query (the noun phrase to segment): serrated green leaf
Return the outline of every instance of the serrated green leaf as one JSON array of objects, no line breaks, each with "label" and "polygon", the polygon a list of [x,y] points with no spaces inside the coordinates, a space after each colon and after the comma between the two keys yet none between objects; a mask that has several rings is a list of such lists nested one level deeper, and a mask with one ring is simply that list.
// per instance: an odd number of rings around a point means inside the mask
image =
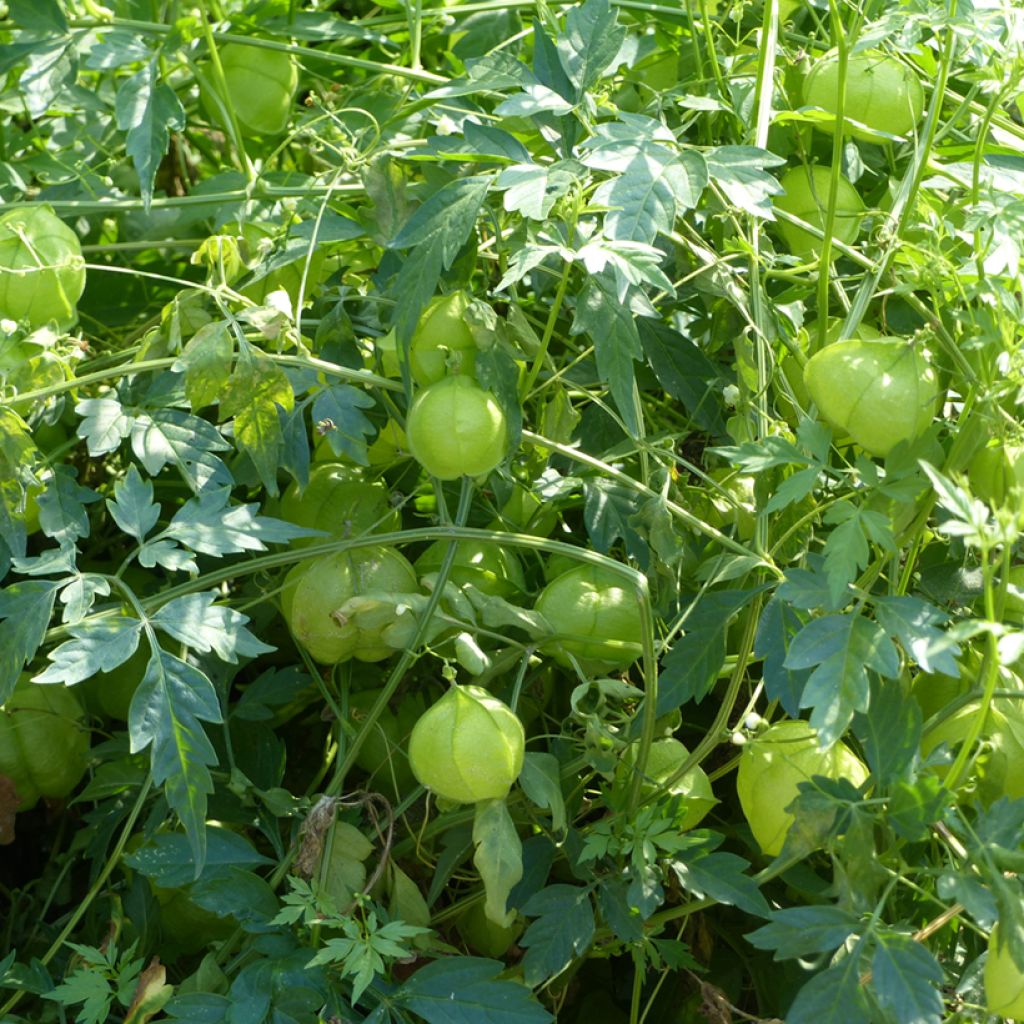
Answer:
[{"label": "serrated green leaf", "polygon": [[833,615],[813,620],[799,632],[791,643],[784,667],[791,669],[814,668],[801,696],[801,707],[812,707],[811,723],[818,732],[821,744],[828,747],[838,740],[849,725],[855,712],[864,712],[868,709],[870,688],[868,673],[869,668],[887,678],[896,678],[900,665],[898,650],[880,626],[860,615]]},{"label": "serrated green leaf", "polygon": [[78,436],[86,441],[88,451],[91,456],[103,455],[116,450],[122,441],[131,434],[134,418],[125,412],[120,402],[116,398],[106,397],[105,398],[80,400],[75,406],[75,411],[81,418],[76,431]]},{"label": "serrated green leaf", "polygon": [[770,910],[754,879],[745,873],[750,865],[745,859],[730,853],[715,852],[687,858],[680,858],[670,863],[683,886],[699,897],[707,896],[727,905],[731,905],[759,917],[769,917]]},{"label": "serrated green leaf", "polygon": [[810,674],[809,670],[792,670],[787,668],[785,663],[793,637],[805,626],[807,619],[783,600],[780,591],[768,603],[762,611],[755,639],[755,654],[764,659],[763,676],[766,692],[771,700],[778,700],[788,715],[795,718],[799,713],[801,697]]},{"label": "serrated green leaf", "polygon": [[556,757],[548,753],[531,751],[526,753],[519,783],[526,795],[536,806],[550,810],[552,819],[551,827],[554,832],[561,832],[566,826],[565,808],[561,787],[559,763]]},{"label": "serrated green leaf", "polygon": [[44,638],[52,614],[57,592],[63,584],[59,582],[33,580],[14,583],[0,592],[0,617],[4,620],[0,625],[0,705],[9,698],[24,667],[35,655]]},{"label": "serrated green leaf", "polygon": [[778,961],[833,951],[845,942],[849,935],[857,932],[862,923],[857,916],[837,906],[806,906],[781,909],[772,913],[769,923],[746,935],[746,939],[757,949],[774,951],[774,959]]},{"label": "serrated green leaf", "polygon": [[554,1019],[537,1001],[529,989],[513,981],[497,978],[505,966],[496,961],[470,957],[459,957],[432,961],[416,971],[391,997],[397,1006],[420,1016],[429,1024],[547,1024]]},{"label": "serrated green leaf", "polygon": [[152,199],[155,179],[161,162],[167,151],[171,131],[180,131],[185,125],[185,112],[174,90],[160,80],[160,63],[154,58],[134,75],[122,81],[115,100],[116,119],[119,130],[126,132],[126,152],[131,158],[138,175],[143,202],[147,210]]},{"label": "serrated green leaf", "polygon": [[62,620],[66,625],[78,622],[90,612],[98,596],[109,596],[112,588],[108,579],[88,573],[79,573],[64,585],[59,594],[59,599],[64,606]]},{"label": "serrated green leaf", "polygon": [[536,986],[562,972],[575,957],[581,955],[593,940],[595,926],[594,913],[589,889],[557,883],[547,887],[531,896],[521,908],[524,915],[535,918],[519,941],[527,950],[523,963],[524,975],[528,985]]},{"label": "serrated green leaf", "polygon": [[294,406],[294,394],[290,380],[282,369],[249,345],[240,354],[235,370],[221,398],[220,411],[224,417],[234,416],[234,436],[238,448],[250,458],[269,494],[277,496],[277,477],[280,449],[283,438],[278,408],[288,411]]},{"label": "serrated green leaf", "polygon": [[35,119],[43,117],[53,102],[66,87],[74,83],[78,69],[77,39],[70,35],[60,35],[59,37],[34,41],[24,54],[25,66],[18,81],[18,92],[30,116]]},{"label": "serrated green leaf", "polygon": [[314,399],[312,416],[317,433],[326,438],[335,455],[344,455],[360,465],[369,465],[366,438],[374,433],[374,426],[361,411],[376,405],[373,398],[360,389],[344,384],[334,384],[317,393]]},{"label": "serrated green leaf", "polygon": [[26,487],[20,478],[25,468],[36,456],[37,450],[24,421],[10,409],[0,407],[0,538],[15,556],[21,556],[25,554],[27,533],[25,519]]},{"label": "serrated green leaf", "polygon": [[763,169],[770,167],[776,167],[785,163],[784,158],[765,150],[748,146],[718,146],[706,155],[708,172],[733,204],[753,216],[770,220],[775,220],[770,196],[781,193],[783,188],[775,177]]},{"label": "serrated green leaf", "polygon": [[615,483],[603,477],[595,476],[584,481],[584,520],[591,543],[598,551],[608,554],[619,539],[623,541],[629,554],[644,565],[649,557],[644,541],[633,525],[633,521],[637,514],[640,500],[635,491],[623,485]]},{"label": "serrated green leaf", "polygon": [[415,211],[388,246],[392,249],[412,249],[390,288],[397,301],[394,321],[400,345],[407,345],[423,308],[435,291],[441,272],[450,268],[459,251],[472,235],[483,202],[492,181],[491,176],[469,176],[448,182]]},{"label": "serrated green leaf", "polygon": [[706,592],[699,595],[685,621],[683,635],[675,641],[664,660],[664,667],[659,680],[658,715],[663,715],[689,701],[700,702],[710,691],[726,658],[726,640],[729,624],[736,614],[765,588]]},{"label": "serrated green leaf", "polygon": [[601,273],[588,278],[577,303],[571,329],[571,334],[587,334],[593,343],[601,382],[606,385],[629,432],[635,437],[640,429],[634,394],[635,383],[634,360],[641,358],[643,352],[631,303],[620,300],[614,280],[609,273]]},{"label": "serrated green leaf", "polygon": [[107,499],[106,506],[112,518],[121,530],[139,540],[143,540],[158,520],[161,508],[153,501],[153,486],[151,481],[143,479],[136,466],[131,465],[127,473],[114,484],[114,500]]},{"label": "serrated green leaf", "polygon": [[232,486],[234,482],[226,466],[214,452],[228,450],[230,446],[213,425],[203,419],[177,409],[158,409],[149,414],[140,414],[133,418],[130,428],[132,449],[150,476],[156,476],[167,464],[174,465],[193,492],[199,493],[210,487]]},{"label": "serrated green leaf", "polygon": [[860,984],[860,973],[856,956],[847,956],[838,963],[817,974],[799,991],[786,1016],[786,1024],[872,1024],[872,1017],[865,994]]},{"label": "serrated green leaf", "polygon": [[601,184],[594,193],[594,202],[610,208],[605,217],[605,234],[613,239],[653,243],[659,234],[671,231],[678,215],[696,205],[707,183],[707,168],[702,155],[693,151],[675,153],[662,146],[646,145],[629,163],[624,171],[616,177]]},{"label": "serrated green leaf", "polygon": [[816,466],[800,470],[787,477],[779,484],[764,510],[767,515],[781,510],[796,502],[800,501],[812,492],[821,474],[821,467]]},{"label": "serrated green leaf", "polygon": [[39,520],[42,531],[62,546],[72,545],[79,539],[90,536],[90,524],[86,506],[101,500],[101,496],[91,489],[77,484],[75,468],[59,464],[54,466],[46,478],[44,491],[38,496]]},{"label": "serrated green leaf", "polygon": [[221,557],[246,551],[263,551],[269,543],[286,543],[298,537],[316,535],[316,531],[310,531],[280,520],[255,514],[258,505],[229,505],[230,493],[227,489],[208,491],[184,504],[161,535],[171,538],[198,553]]},{"label": "serrated green leaf", "polygon": [[667,325],[651,319],[640,319],[637,324],[640,340],[649,365],[666,391],[681,403],[698,427],[718,437],[725,437],[727,432],[721,410],[720,387],[722,380],[722,368],[707,357],[695,343]]},{"label": "serrated green leaf", "polygon": [[886,681],[876,677],[871,680],[870,713],[855,719],[855,732],[861,740],[876,786],[887,787],[897,780],[908,776],[918,754],[921,735],[922,717],[921,707],[910,695],[898,680]]},{"label": "serrated green leaf", "polygon": [[125,616],[116,616],[111,618],[93,621],[77,626],[70,626],[68,630],[73,639],[64,642],[49,653],[50,666],[32,678],[40,683],[61,683],[70,686],[89,678],[100,672],[109,672],[130,658],[138,647],[141,623],[138,619]]},{"label": "serrated green leaf", "polygon": [[104,972],[94,969],[83,968],[75,971],[62,983],[47,993],[43,993],[43,997],[60,1003],[65,1006],[81,1004],[81,1008],[76,1017],[76,1024],[103,1024],[110,1019],[108,1015],[114,1000],[114,993]]},{"label": "serrated green leaf", "polygon": [[151,618],[152,625],[163,630],[191,649],[203,653],[213,651],[222,662],[236,663],[239,656],[253,657],[275,649],[259,640],[245,627],[248,617],[224,605],[214,604],[221,596],[213,591],[183,595],[165,604]]},{"label": "serrated green leaf", "polygon": [[944,1018],[943,1000],[939,990],[943,980],[943,970],[933,955],[925,946],[908,935],[880,930],[876,935],[877,944],[872,961],[872,989],[880,1005],[902,1024],[939,1024]]},{"label": "serrated green leaf", "polygon": [[181,355],[171,369],[175,372],[184,372],[186,394],[193,412],[219,400],[230,378],[234,344],[232,336],[224,322],[217,321],[202,325],[186,345]]},{"label": "serrated green leaf", "polygon": [[502,927],[508,927],[514,916],[507,911],[507,900],[512,889],[522,877],[522,845],[504,799],[481,801],[475,805],[473,831],[474,853],[473,862],[484,884],[486,898],[485,913],[490,920]]},{"label": "serrated green leaf", "polygon": [[619,51],[626,32],[625,27],[618,24],[616,13],[608,0],[587,0],[581,6],[571,8],[566,18],[565,31],[558,38],[556,44],[561,66],[578,91],[576,96],[581,96],[595,84],[609,68]]},{"label": "serrated green leaf", "polygon": [[190,842],[197,878],[202,869],[206,851],[205,820],[208,794],[214,790],[208,766],[218,763],[216,754],[202,726],[202,721],[218,723],[222,720],[219,702],[213,685],[204,674],[181,659],[157,647],[153,652],[145,673],[132,700],[129,713],[129,731],[132,754],[152,745],[151,764],[154,783],[163,786],[168,803],[185,827]]},{"label": "serrated green leaf", "polygon": [[[508,212],[517,212],[530,219],[541,221],[546,219],[557,201],[564,196],[579,178],[582,168],[575,160],[566,160],[547,165],[528,163],[518,163],[502,170],[495,184],[496,189],[504,191],[503,206]],[[537,262],[544,258],[549,247],[539,247],[535,250],[539,255]],[[510,283],[506,274],[505,282]]]},{"label": "serrated green leaf", "polygon": [[875,614],[881,626],[891,635],[895,636],[906,651],[926,673],[939,673],[957,678],[961,675],[958,660],[962,648],[953,638],[936,627],[950,618],[934,605],[914,596],[902,596],[882,597],[875,600]]}]

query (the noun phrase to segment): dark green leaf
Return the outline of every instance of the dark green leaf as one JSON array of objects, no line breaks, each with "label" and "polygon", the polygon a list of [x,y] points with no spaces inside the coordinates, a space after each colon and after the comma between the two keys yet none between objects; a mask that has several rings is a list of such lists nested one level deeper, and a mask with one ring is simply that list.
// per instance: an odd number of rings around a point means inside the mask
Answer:
[{"label": "dark green leaf", "polygon": [[[182,1024],[221,1024],[227,1020],[233,1002],[225,996],[207,993],[190,994],[174,996],[164,1008],[165,1014],[172,1020],[182,1022]],[[254,1024],[263,1019],[254,1017]]]},{"label": "dark green leaf", "polygon": [[[196,878],[191,848],[185,835],[178,833],[159,833],[135,851],[125,856],[125,863],[164,888],[178,888],[189,884]],[[251,868],[271,864],[270,860],[262,855],[242,836],[225,828],[205,826],[207,857],[200,877],[212,877],[228,867]]]},{"label": "dark green leaf", "polygon": [[512,134],[502,129],[488,125],[484,125],[471,121],[466,121],[463,126],[464,141],[478,154],[501,156],[511,161],[522,163],[530,160],[529,150]]},{"label": "dark green leaf", "polygon": [[764,168],[780,166],[786,162],[782,157],[762,149],[748,146],[719,146],[707,154],[707,166],[710,174],[731,202],[745,212],[757,217],[774,220],[771,197],[781,192],[782,187],[774,176],[766,172]]},{"label": "dark green leaf", "polygon": [[872,1018],[866,996],[860,984],[860,974],[857,956],[849,956],[816,975],[801,989],[786,1015],[786,1024],[872,1024]]},{"label": "dark green leaf", "polygon": [[627,430],[635,437],[640,429],[636,405],[634,360],[642,358],[642,351],[636,320],[629,296],[623,301],[612,276],[605,272],[589,276],[578,298],[571,334],[586,333],[593,342],[601,381],[608,387]]},{"label": "dark green leaf", "polygon": [[834,526],[826,540],[824,550],[826,572],[834,601],[839,601],[862,569],[866,567],[871,556],[871,541],[891,552],[895,550],[889,518],[881,513],[858,507],[847,498],[831,506],[825,516],[826,523]]},{"label": "dark green leaf", "polygon": [[723,372],[690,340],[666,324],[652,319],[642,318],[637,323],[639,336],[645,355],[659,382],[670,395],[681,403],[698,427],[717,437],[723,437],[727,434],[719,396]]},{"label": "dark green leaf", "polygon": [[930,774],[922,774],[912,783],[900,781],[892,785],[888,807],[888,820],[895,831],[908,841],[918,841],[926,837],[948,801],[949,795],[938,777]]},{"label": "dark green leaf", "polygon": [[636,532],[632,522],[637,513],[639,499],[634,491],[622,485],[610,482],[601,476],[584,480],[584,518],[589,538],[596,549],[605,554],[609,553],[618,540],[622,540],[627,550],[642,566],[646,565],[649,556],[643,538]]},{"label": "dark green leaf", "polygon": [[375,406],[373,398],[360,389],[347,384],[334,384],[317,393],[313,405],[313,419],[318,434],[325,436],[335,455],[344,455],[360,465],[368,465],[366,438],[374,433],[374,427],[361,410]]},{"label": "dark green leaf", "polygon": [[44,637],[49,624],[58,590],[63,586],[63,582],[41,581],[16,582],[0,592],[0,618],[5,619],[0,625],[0,705],[9,698],[24,667],[35,655]]},{"label": "dark green leaf", "polygon": [[908,935],[880,930],[876,935],[877,944],[872,961],[872,986],[877,1001],[901,1024],[939,1024],[944,1018],[943,1000],[939,990],[943,980],[943,970],[933,955],[925,946]]},{"label": "dark green leaf", "polygon": [[164,786],[168,802],[186,828],[198,876],[205,859],[206,836],[205,829],[207,795],[214,790],[208,766],[217,763],[216,754],[200,722],[221,722],[220,706],[213,685],[205,675],[184,661],[158,648],[153,653],[130,707],[129,724],[132,753],[137,752],[152,744],[151,762],[154,784]]},{"label": "dark green leaf", "polygon": [[827,576],[815,567],[807,569],[792,569],[787,572],[785,579],[778,589],[779,597],[798,609],[809,610],[840,611],[847,602],[844,596],[838,601],[834,601]]},{"label": "dark green leaf", "polygon": [[692,954],[690,948],[685,942],[671,939],[659,939],[655,938],[650,941],[660,961],[670,968],[677,971],[683,969],[699,972],[703,968]]},{"label": "dark green leaf", "polygon": [[776,488],[771,498],[765,507],[765,512],[769,514],[779,511],[796,502],[800,501],[812,492],[821,474],[821,467],[813,466],[799,471],[783,479]]},{"label": "dark green leaf", "polygon": [[57,0],[9,0],[9,15],[14,25],[20,29],[44,35],[62,35],[68,33],[68,22]]},{"label": "dark green leaf", "polygon": [[699,897],[709,897],[721,903],[734,906],[758,917],[769,917],[770,910],[754,879],[745,873],[750,864],[741,857],[726,852],[716,852],[685,859],[674,860],[671,865],[683,886]]},{"label": "dark green leaf", "polygon": [[601,914],[618,939],[626,943],[642,942],[644,937],[644,918],[637,910],[630,898],[629,890],[633,887],[627,884],[625,880],[613,878],[602,883],[597,890],[597,895]]},{"label": "dark green leaf", "polygon": [[30,115],[34,118],[41,118],[64,89],[74,83],[78,69],[78,56],[74,40],[66,35],[38,44],[34,44],[27,52],[26,66],[18,81],[18,90]]},{"label": "dark green leaf", "polygon": [[854,729],[864,748],[872,775],[877,786],[887,787],[896,781],[907,776],[917,756],[921,736],[922,716],[920,705],[910,697],[899,680],[882,680],[872,678],[870,693],[870,713],[854,719]]},{"label": "dark green leaf", "polygon": [[948,620],[948,616],[927,602],[913,596],[892,596],[875,599],[875,612],[877,620],[886,631],[896,637],[905,650],[920,666],[923,671],[929,673],[939,673],[957,678],[961,673],[957,659],[961,652],[960,646],[936,626]]},{"label": "dark green leaf", "polygon": [[400,344],[408,344],[421,311],[434,293],[442,271],[450,268],[459,251],[472,235],[483,202],[492,180],[490,176],[470,176],[457,179],[444,185],[416,210],[389,244],[390,249],[412,249],[391,287],[397,301],[394,320]]},{"label": "dark green leaf", "polygon": [[513,981],[499,980],[497,976],[505,967],[496,961],[470,957],[435,960],[416,971],[391,998],[394,1004],[417,1014],[430,1024],[546,1024],[554,1019],[536,1000],[529,989]]},{"label": "dark green leaf", "polygon": [[761,615],[755,640],[755,654],[764,659],[763,674],[767,696],[772,700],[778,700],[789,717],[799,717],[800,700],[810,674],[808,669],[794,670],[787,668],[785,663],[793,637],[805,626],[807,619],[782,599],[781,590],[768,602]]},{"label": "dark green leaf", "polygon": [[127,133],[126,150],[132,160],[139,178],[143,200],[147,210],[152,199],[156,174],[167,150],[171,131],[179,131],[185,126],[185,113],[174,90],[160,80],[159,62],[153,59],[134,75],[123,81],[116,98],[116,115],[118,128]]},{"label": "dark green leaf", "polygon": [[195,903],[220,917],[230,917],[236,920],[245,931],[257,933],[271,930],[270,922],[278,912],[279,902],[274,892],[265,880],[237,865],[221,866],[215,872],[206,871],[203,877],[190,887],[189,896]]},{"label": "dark green leaf", "polygon": [[838,906],[806,906],[788,908],[772,913],[769,923],[746,935],[747,940],[758,949],[774,951],[774,959],[778,961],[833,951],[845,942],[848,936],[858,931],[862,923],[856,916]]},{"label": "dark green leaf", "polygon": [[593,939],[595,927],[594,915],[589,889],[557,883],[542,890],[531,897],[521,909],[524,915],[537,918],[529,926],[519,942],[528,949],[523,960],[524,975],[528,985],[538,985],[562,972],[575,957],[581,955],[589,946]]},{"label": "dark green leaf", "polygon": [[532,803],[541,808],[545,808],[551,810],[551,827],[554,832],[562,831],[566,824],[564,803],[561,788],[559,762],[553,754],[543,752],[531,751],[526,753],[521,774],[519,778],[519,784]]},{"label": "dark green leaf", "polygon": [[473,862],[484,884],[486,898],[485,913],[488,919],[502,927],[510,926],[514,917],[507,911],[507,903],[510,892],[522,877],[522,844],[504,799],[480,801],[475,807],[473,830],[474,855]]},{"label": "dark green leaf", "polygon": [[79,485],[76,480],[76,470],[72,467],[59,464],[53,467],[52,475],[47,479],[45,490],[37,498],[40,525],[43,532],[63,547],[90,535],[90,524],[86,506],[100,500],[100,495],[89,488]]},{"label": "dark green leaf", "polygon": [[811,723],[818,732],[821,743],[827,747],[837,741],[849,725],[855,712],[866,712],[869,702],[869,668],[890,679],[899,674],[899,656],[895,646],[877,624],[858,614],[828,616],[813,620],[793,639],[784,665],[791,669],[814,668],[802,694],[801,707],[812,707]]},{"label": "dark green leaf", "polygon": [[565,32],[557,40],[558,55],[563,69],[576,87],[578,99],[601,78],[619,52],[625,33],[625,27],[618,24],[615,11],[608,0],[588,0],[580,6],[571,8],[566,18]]},{"label": "dark green leaf", "polygon": [[427,898],[428,906],[432,906],[443,892],[456,868],[469,855],[472,845],[472,830],[470,824],[464,824],[446,829],[442,835],[441,846]]},{"label": "dark green leaf", "polygon": [[692,700],[699,703],[710,691],[726,658],[726,637],[731,620],[762,588],[756,589],[709,592],[699,595],[684,623],[684,633],[674,644],[664,659],[663,670],[659,678],[658,711],[659,717]]},{"label": "dark green leaf", "polygon": [[539,20],[535,18],[532,23],[534,48],[533,49],[533,71],[537,80],[551,89],[570,102],[574,102],[575,96],[573,85],[562,66],[556,46],[544,30]]}]

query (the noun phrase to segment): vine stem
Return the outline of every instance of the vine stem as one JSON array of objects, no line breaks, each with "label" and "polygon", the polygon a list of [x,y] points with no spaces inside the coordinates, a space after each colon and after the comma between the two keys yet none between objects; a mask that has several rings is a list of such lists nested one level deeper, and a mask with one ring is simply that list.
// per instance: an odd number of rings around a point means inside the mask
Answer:
[{"label": "vine stem", "polygon": [[833,35],[838,57],[838,85],[829,191],[819,261],[817,288],[817,349],[825,347],[827,340],[831,255],[845,131],[845,98],[849,51],[841,17],[836,0],[829,0]]},{"label": "vine stem", "polygon": [[539,347],[529,371],[520,389],[520,401],[523,402],[532,390],[545,360],[567,289],[572,264],[565,262],[562,273]]},{"label": "vine stem", "polygon": [[[986,642],[986,649],[981,673],[984,680],[982,697],[976,713],[971,716],[970,727],[957,756],[945,780],[945,787],[951,792],[955,791],[971,757],[975,746],[982,732],[992,704],[999,677],[999,663],[998,640],[994,632],[988,631]],[[986,551],[983,558],[984,596],[986,618],[991,622],[996,621],[997,602],[995,589],[993,585],[993,568]],[[1011,559],[1011,545],[1004,545],[1002,553],[1001,576],[1001,588],[1005,588]]]},{"label": "vine stem", "polygon": [[[564,445],[524,429],[521,434],[525,441],[550,450],[599,471],[641,494],[663,500],[668,511],[687,526],[714,540],[735,554],[761,559],[756,553],[703,521],[677,503],[664,499],[661,494],[620,470],[574,447]],[[784,574],[775,566],[766,562],[766,566],[781,580]]]},{"label": "vine stem", "polygon": [[246,151],[242,130],[234,105],[230,102],[228,86],[210,21],[206,0],[199,0],[199,7],[202,14],[202,25],[216,87],[212,100],[221,115],[227,122],[240,166],[245,176],[248,188],[252,187],[256,178],[256,173]]},{"label": "vine stem", "polygon": [[[860,323],[877,289],[895,254],[898,241],[910,223],[913,203],[929,164],[929,154],[933,146],[946,87],[950,75],[957,34],[949,29],[942,51],[937,77],[920,147],[897,192],[892,211],[896,224],[889,243],[877,261],[872,272],[865,276],[844,321],[839,338],[850,338]],[[957,0],[949,0],[947,7],[949,18],[956,16]]]}]

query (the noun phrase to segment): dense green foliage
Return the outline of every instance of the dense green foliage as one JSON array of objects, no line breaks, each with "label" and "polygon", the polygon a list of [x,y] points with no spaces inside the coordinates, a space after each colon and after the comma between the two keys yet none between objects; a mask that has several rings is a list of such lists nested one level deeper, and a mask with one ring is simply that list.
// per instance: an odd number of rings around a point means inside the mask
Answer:
[{"label": "dense green foliage", "polygon": [[1024,560],[1019,536],[1024,518],[1024,14],[1017,0],[481,0],[0,0],[0,1024],[308,1024],[670,1024],[783,1019],[790,1024],[979,1024],[1024,1009]]}]

